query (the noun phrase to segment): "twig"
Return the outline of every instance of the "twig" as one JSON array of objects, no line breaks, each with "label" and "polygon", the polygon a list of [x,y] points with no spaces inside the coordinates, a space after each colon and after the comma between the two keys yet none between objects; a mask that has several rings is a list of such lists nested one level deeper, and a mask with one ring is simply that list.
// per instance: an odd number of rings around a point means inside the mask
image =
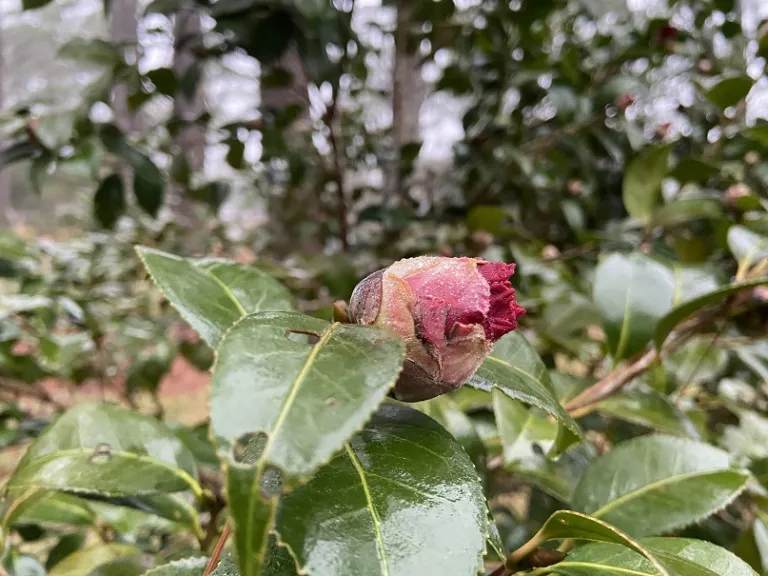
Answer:
[{"label": "twig", "polygon": [[50,393],[40,386],[26,385],[22,383],[6,380],[0,380],[0,392],[16,395],[32,397],[48,404],[60,410],[66,410],[68,407],[52,397]]},{"label": "twig", "polygon": [[685,327],[671,334],[659,352],[654,347],[633,357],[629,362],[616,368],[599,381],[588,388],[567,403],[566,408],[570,413],[583,414],[590,407],[615,394],[631,381],[646,371],[658,360],[662,360],[686,342],[704,325],[712,318],[708,316],[701,316]]},{"label": "twig", "polygon": [[225,545],[230,535],[231,527],[229,523],[227,523],[218,540],[203,574],[203,576],[210,576],[210,575],[216,567],[219,561]]}]

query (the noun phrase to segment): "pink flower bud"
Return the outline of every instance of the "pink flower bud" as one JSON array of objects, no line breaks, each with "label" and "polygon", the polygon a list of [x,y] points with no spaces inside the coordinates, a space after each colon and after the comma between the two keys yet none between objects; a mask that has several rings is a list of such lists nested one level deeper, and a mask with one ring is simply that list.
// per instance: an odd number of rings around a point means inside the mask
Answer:
[{"label": "pink flower bud", "polygon": [[426,400],[458,388],[469,380],[492,349],[493,342],[517,327],[517,319],[526,312],[515,300],[515,292],[508,280],[515,270],[515,264],[491,263],[479,258],[457,258],[422,256],[398,261],[387,268],[373,273],[359,283],[352,294],[349,309],[350,317],[355,323],[384,326],[397,333],[406,341],[406,359],[403,370],[394,390],[397,400],[409,402]]}]

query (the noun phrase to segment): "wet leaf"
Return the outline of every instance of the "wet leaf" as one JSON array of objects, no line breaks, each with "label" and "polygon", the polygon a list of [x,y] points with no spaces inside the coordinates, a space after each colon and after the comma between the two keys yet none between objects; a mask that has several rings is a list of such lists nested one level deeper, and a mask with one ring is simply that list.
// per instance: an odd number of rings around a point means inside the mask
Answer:
[{"label": "wet leaf", "polygon": [[[639,540],[640,545],[650,552],[664,567],[669,573],[678,576],[758,576],[749,566],[737,557],[724,549],[705,541],[677,538],[647,538]],[[552,567],[551,573],[569,576],[591,576],[602,573],[606,576],[624,576],[628,574],[639,576],[660,574],[658,569],[636,552],[620,545],[607,543],[596,543],[580,547],[568,554],[566,560]]]},{"label": "wet leaf", "polygon": [[[220,346],[211,384],[211,418],[213,435],[232,441],[247,433],[265,432],[270,438],[261,457],[267,464],[276,466],[293,475],[306,476],[331,457],[366,420],[384,398],[399,374],[404,353],[402,340],[378,328],[327,322],[301,314],[284,312],[264,312],[246,317],[227,332]],[[314,345],[292,340],[293,335],[306,340],[306,332],[320,337]]]},{"label": "wet leaf", "polygon": [[638,537],[661,534],[692,524],[723,508],[744,489],[750,477],[748,472],[729,468],[729,457],[726,452],[700,442],[671,436],[651,435],[624,442],[592,463],[574,492],[572,504],[575,509],[605,521],[632,536]]},{"label": "wet leaf", "polygon": [[195,260],[183,258],[146,247],[138,247],[137,252],[155,282],[179,313],[200,335],[212,347],[216,348],[223,333],[239,319],[247,314],[267,310],[292,310],[292,298],[286,289],[270,276],[255,268],[235,263],[212,260]]},{"label": "wet leaf", "polygon": [[553,416],[576,437],[581,437],[581,432],[577,424],[568,414],[555,396],[547,369],[535,350],[519,332],[511,332],[496,342],[492,353],[483,363],[467,385],[489,392],[495,388],[512,398],[541,409]]},{"label": "wet leaf", "polygon": [[108,496],[125,496],[177,491],[190,489],[199,494],[200,488],[196,480],[196,464],[191,453],[167,426],[150,417],[111,404],[81,404],[67,411],[45,430],[30,447],[7,484],[10,489],[38,488],[102,494]]},{"label": "wet leaf", "polygon": [[444,576],[475,574],[481,567],[486,535],[486,506],[479,480],[470,460],[452,436],[423,414],[401,405],[388,404],[383,406],[361,433],[351,439],[343,451],[317,473],[309,483],[284,497],[279,509],[276,527],[281,540],[292,548],[302,568],[315,576],[366,575],[396,575],[438,573]]},{"label": "wet leaf", "polygon": [[81,550],[72,554],[60,562],[49,572],[49,576],[82,576],[87,575],[93,570],[102,565],[119,558],[138,556],[142,553],[132,545],[112,543],[94,546]]}]

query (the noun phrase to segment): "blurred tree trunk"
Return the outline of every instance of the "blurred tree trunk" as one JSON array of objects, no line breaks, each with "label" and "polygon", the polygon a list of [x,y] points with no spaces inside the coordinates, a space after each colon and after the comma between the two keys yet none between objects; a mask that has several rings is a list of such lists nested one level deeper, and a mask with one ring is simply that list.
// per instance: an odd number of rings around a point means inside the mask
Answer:
[{"label": "blurred tree trunk", "polygon": [[[202,173],[204,169],[206,141],[206,124],[199,120],[205,110],[204,94],[202,88],[202,65],[196,53],[201,46],[202,34],[200,11],[191,3],[181,7],[175,16],[173,69],[180,83],[174,101],[174,118],[180,122],[180,127],[175,136],[176,155],[181,157],[190,175]],[[169,192],[169,206],[178,221],[188,226],[197,226],[199,222],[194,213],[193,207],[186,197],[186,183],[174,183]]]},{"label": "blurred tree trunk", "polygon": [[422,78],[418,46],[412,46],[413,41],[411,35],[413,25],[409,0],[398,0],[395,37],[395,50],[393,68],[393,98],[392,102],[393,118],[393,133],[395,157],[390,170],[388,187],[392,196],[399,195],[404,201],[408,201],[408,190],[405,182],[401,154],[402,149],[407,143],[420,141],[419,124],[419,113],[427,94],[427,85]]},{"label": "blurred tree trunk", "polygon": [[[0,168],[0,221],[9,222],[12,220],[12,209],[11,198],[12,190],[10,174],[7,168]],[[0,111],[4,106],[4,83],[5,63],[3,53],[3,42],[2,21],[0,18]]]},{"label": "blurred tree trunk", "polygon": [[[138,56],[138,42],[137,29],[138,23],[137,8],[137,0],[114,0],[110,3],[109,22],[109,31],[112,42],[120,47],[126,61],[130,64],[136,63]],[[129,85],[125,82],[115,83],[112,92],[112,105],[116,125],[124,132],[128,134],[137,132],[140,128],[137,116],[128,107]]]}]

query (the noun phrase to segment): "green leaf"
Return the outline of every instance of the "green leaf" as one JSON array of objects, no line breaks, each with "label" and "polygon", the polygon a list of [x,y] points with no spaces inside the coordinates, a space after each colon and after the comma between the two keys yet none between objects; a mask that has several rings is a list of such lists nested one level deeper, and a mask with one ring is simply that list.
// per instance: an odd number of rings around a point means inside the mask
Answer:
[{"label": "green leaf", "polygon": [[728,246],[740,266],[747,266],[764,258],[768,258],[768,237],[759,234],[741,225],[734,225],[729,228],[727,238]]},{"label": "green leaf", "polygon": [[668,164],[671,147],[668,145],[647,148],[634,158],[627,167],[624,177],[622,194],[624,205],[630,216],[644,223],[648,223],[661,199],[661,188],[662,182],[668,171]]},{"label": "green leaf", "polygon": [[138,556],[142,553],[132,545],[112,543],[95,546],[81,550],[72,554],[60,562],[49,572],[49,576],[83,576],[88,574],[99,566],[120,558]]},{"label": "green leaf", "polygon": [[123,181],[121,176],[117,174],[111,174],[102,181],[94,196],[94,216],[102,226],[109,229],[113,228],[120,216],[125,212],[126,204]]},{"label": "green leaf", "polygon": [[709,179],[720,172],[719,167],[701,159],[689,157],[681,159],[669,175],[676,179],[681,184],[685,184],[691,182],[702,184],[706,183]]},{"label": "green leaf", "polygon": [[195,479],[196,467],[193,455],[166,425],[150,417],[109,404],[81,404],[67,411],[45,430],[30,447],[7,484],[10,489],[38,488],[100,494],[108,496],[120,496],[191,490],[199,495],[202,491]]},{"label": "green leaf", "polygon": [[504,462],[509,464],[533,457],[535,453],[534,444],[539,445],[543,451],[549,450],[553,445],[557,436],[557,426],[552,422],[540,416],[533,414],[531,410],[520,402],[508,396],[497,389],[492,390],[494,414],[503,446],[503,454]]},{"label": "green leaf", "polygon": [[768,284],[768,278],[760,278],[755,280],[731,284],[699,296],[673,308],[659,320],[654,333],[654,341],[657,348],[661,348],[668,335],[684,320],[703,308],[721,303],[728,297],[741,291]]},{"label": "green leaf", "polygon": [[22,0],[22,10],[28,10],[41,8],[49,4],[52,0]]},{"label": "green leaf", "polygon": [[697,430],[683,412],[665,396],[652,392],[633,391],[620,394],[601,402],[597,407],[600,412],[622,420],[643,426],[659,432],[696,438],[699,436]]},{"label": "green leaf", "polygon": [[651,220],[650,225],[654,227],[666,227],[675,226],[688,223],[696,220],[709,219],[718,219],[724,216],[720,201],[712,199],[692,198],[675,201],[665,205],[655,210]]},{"label": "green leaf", "polygon": [[134,195],[140,208],[152,217],[156,217],[159,209],[162,205],[164,193],[164,185],[161,172],[148,156],[134,150],[131,156],[130,162],[133,169],[133,183]]},{"label": "green leaf", "polygon": [[507,334],[495,343],[492,354],[486,359],[468,383],[472,387],[489,392],[495,388],[512,398],[543,410],[557,419],[559,423],[567,428],[577,437],[581,438],[581,432],[578,426],[559,402],[553,391],[549,374],[543,362],[533,347],[518,331]]},{"label": "green leaf", "polygon": [[[247,433],[264,432],[270,437],[261,457],[267,463],[295,475],[306,476],[331,457],[366,420],[384,398],[399,375],[404,352],[403,340],[378,328],[336,323],[329,326],[325,321],[297,313],[270,312],[251,315],[241,320],[227,332],[220,345],[211,383],[211,421],[213,434],[231,441]],[[314,345],[291,340],[292,332],[296,335],[315,333],[320,338]]]},{"label": "green leaf", "polygon": [[276,527],[280,540],[290,547],[303,571],[314,576],[439,574],[445,576],[475,574],[482,566],[482,556],[485,546],[487,512],[480,482],[470,460],[452,436],[423,414],[401,405],[388,404],[383,406],[366,427],[346,445],[345,450],[319,471],[309,483],[284,496],[279,508]]},{"label": "green leaf", "polygon": [[77,532],[66,534],[62,536],[54,547],[49,551],[45,566],[48,571],[62,560],[78,550],[80,550],[85,542],[87,535],[83,532]]},{"label": "green leaf", "polygon": [[115,559],[100,565],[87,573],[87,576],[142,576],[145,572],[148,562],[140,557],[137,556],[133,557],[129,556]]},{"label": "green leaf", "polygon": [[35,490],[21,495],[15,499],[3,520],[3,525],[16,525],[28,523],[43,524],[63,524],[73,526],[84,526],[91,525],[95,519],[95,515],[85,501],[73,495],[53,491]]},{"label": "green leaf", "polygon": [[431,417],[449,431],[465,450],[478,470],[484,469],[486,462],[486,449],[472,421],[461,408],[456,401],[447,395],[443,395],[425,402],[416,403],[414,407]]},{"label": "green leaf", "polygon": [[632,356],[643,349],[653,336],[658,322],[671,309],[675,290],[675,279],[671,270],[654,260],[640,253],[633,253],[629,255],[614,253],[603,260],[596,269],[593,290],[593,300],[603,316],[603,323],[609,350],[615,362]]},{"label": "green leaf", "polygon": [[137,247],[138,254],[155,282],[179,313],[200,335],[203,340],[212,347],[216,348],[223,333],[239,319],[247,314],[267,310],[292,310],[292,299],[287,290],[270,276],[255,268],[235,263],[215,260],[195,260],[183,258],[146,247]]},{"label": "green leaf", "polygon": [[202,557],[197,558],[186,558],[174,561],[159,567],[147,571],[143,576],[202,576],[209,558]]},{"label": "green leaf", "polygon": [[656,558],[643,546],[613,526],[595,518],[572,511],[561,510],[554,513],[545,523],[536,535],[522,548],[515,552],[513,557],[519,555],[518,561],[537,546],[551,540],[557,540],[572,539],[613,543],[632,550],[654,568],[654,573],[660,576],[671,576]]},{"label": "green leaf", "polygon": [[147,72],[146,76],[154,85],[158,93],[172,97],[174,97],[177,91],[178,85],[178,81],[175,71],[169,68],[158,68]]},{"label": "green leaf", "polygon": [[[709,542],[679,538],[647,538],[639,540],[640,544],[661,563],[668,572],[677,576],[758,576],[749,566],[733,554]],[[658,568],[634,551],[616,544],[606,543],[594,543],[576,549],[570,553],[564,561],[551,567],[548,573],[572,576],[593,576],[597,574],[608,576],[625,576],[629,574],[634,576],[659,575]]]},{"label": "green leaf", "polygon": [[748,77],[744,76],[742,77],[734,77],[723,79],[714,86],[706,93],[706,97],[721,110],[737,105],[748,95],[752,88],[753,84],[753,80]]},{"label": "green leaf", "polygon": [[194,507],[184,498],[184,494],[153,494],[141,496],[106,497],[95,495],[86,494],[81,497],[90,500],[89,504],[101,521],[110,526],[117,531],[124,534],[134,533],[148,526],[157,526],[167,530],[174,523],[188,530],[197,536],[202,537],[199,517]]},{"label": "green leaf", "polygon": [[78,38],[70,41],[63,45],[59,50],[58,54],[59,58],[83,61],[97,64],[112,67],[122,62],[122,57],[117,47],[107,41],[100,39],[82,39]]},{"label": "green leaf", "polygon": [[645,536],[665,533],[697,522],[721,509],[733,500],[745,487],[750,477],[747,471],[729,469],[729,457],[726,452],[696,441],[669,436],[653,435],[638,438],[622,443],[592,463],[574,492],[572,504],[575,509],[606,521],[632,536]]}]

